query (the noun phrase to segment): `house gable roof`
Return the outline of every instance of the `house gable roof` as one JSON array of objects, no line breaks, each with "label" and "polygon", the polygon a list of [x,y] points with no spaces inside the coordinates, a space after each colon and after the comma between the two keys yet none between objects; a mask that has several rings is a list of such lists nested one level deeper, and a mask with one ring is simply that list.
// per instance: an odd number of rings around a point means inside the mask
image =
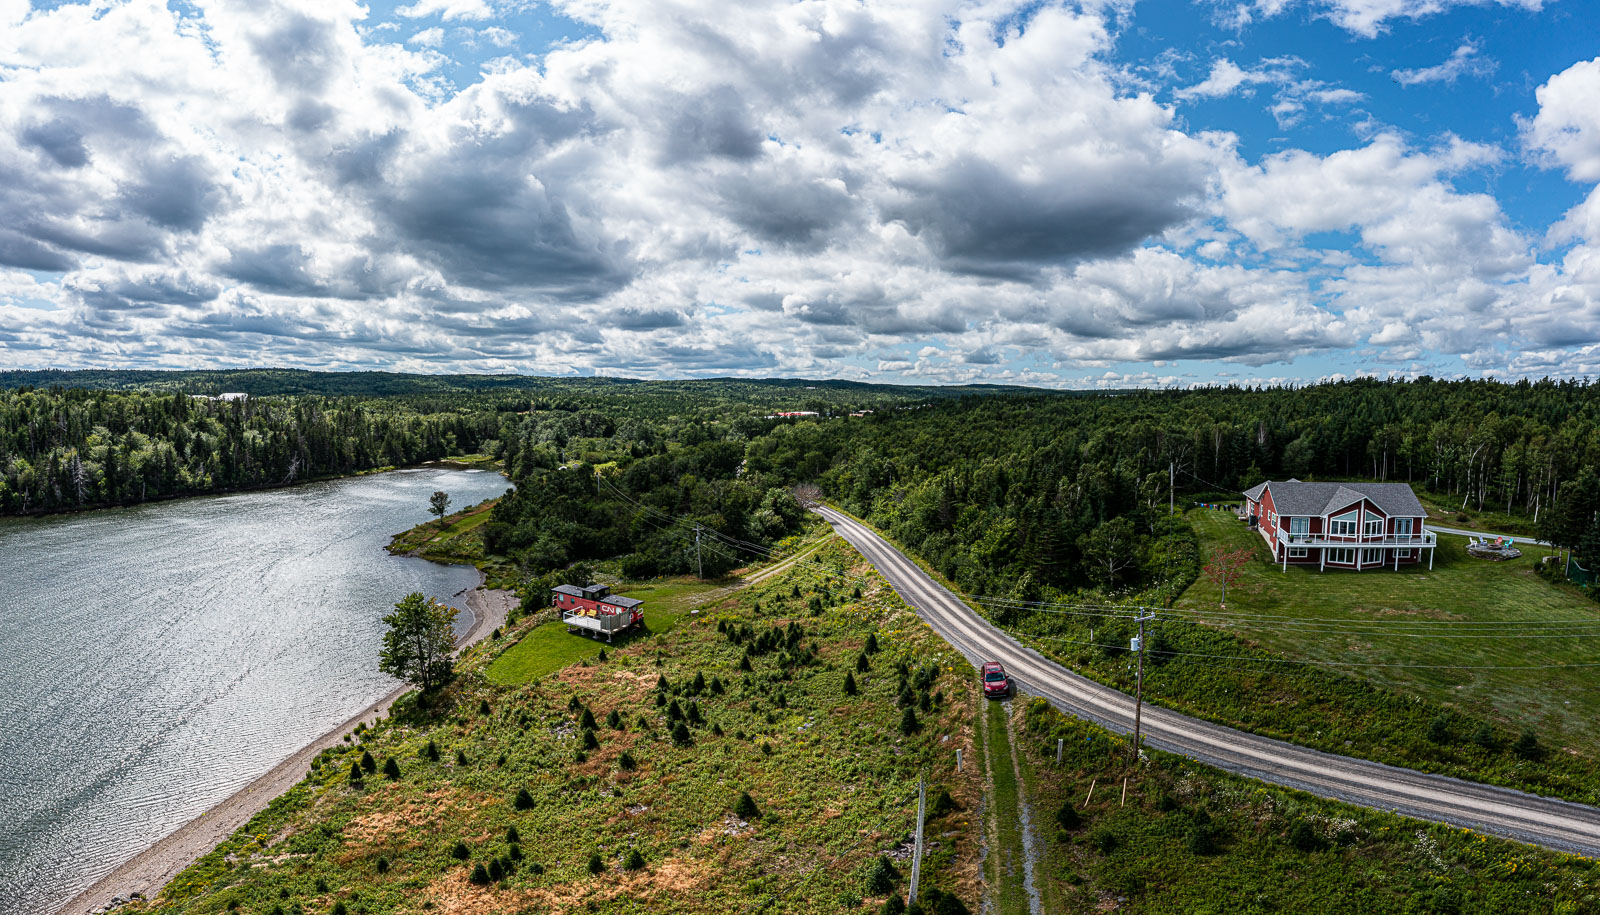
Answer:
[{"label": "house gable roof", "polygon": [[1275,510],[1281,516],[1300,516],[1325,515],[1338,511],[1365,499],[1389,516],[1425,517],[1427,513],[1409,486],[1402,483],[1308,483],[1296,481],[1276,482],[1268,481],[1244,492],[1248,498],[1258,501],[1265,490],[1271,489]]}]

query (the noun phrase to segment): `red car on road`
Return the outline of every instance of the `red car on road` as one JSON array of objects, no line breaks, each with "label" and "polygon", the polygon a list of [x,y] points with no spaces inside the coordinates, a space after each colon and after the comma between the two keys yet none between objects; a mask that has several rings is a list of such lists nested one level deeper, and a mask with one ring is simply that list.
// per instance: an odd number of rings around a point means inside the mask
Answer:
[{"label": "red car on road", "polygon": [[1013,685],[1011,680],[1000,663],[996,661],[983,663],[981,670],[981,677],[985,696],[990,698],[999,697],[1009,697],[1013,695]]}]

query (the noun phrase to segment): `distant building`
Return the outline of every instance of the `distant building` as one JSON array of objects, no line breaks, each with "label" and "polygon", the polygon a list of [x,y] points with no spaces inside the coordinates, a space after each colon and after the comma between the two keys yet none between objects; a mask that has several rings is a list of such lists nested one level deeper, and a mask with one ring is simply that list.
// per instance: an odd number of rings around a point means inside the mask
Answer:
[{"label": "distant building", "polygon": [[767,415],[767,419],[791,418],[808,417],[821,415],[816,411],[785,411]]},{"label": "distant building", "polygon": [[222,393],[216,398],[223,401],[244,401],[248,399],[248,394],[241,392],[233,392],[231,393]]},{"label": "distant building", "polygon": [[1399,483],[1307,483],[1292,479],[1284,482],[1267,481],[1245,491],[1247,522],[1263,536],[1273,553],[1273,561],[1284,566],[1315,564],[1320,568],[1363,570],[1422,562],[1424,550],[1431,570],[1437,535],[1425,529],[1426,511],[1408,485]]}]

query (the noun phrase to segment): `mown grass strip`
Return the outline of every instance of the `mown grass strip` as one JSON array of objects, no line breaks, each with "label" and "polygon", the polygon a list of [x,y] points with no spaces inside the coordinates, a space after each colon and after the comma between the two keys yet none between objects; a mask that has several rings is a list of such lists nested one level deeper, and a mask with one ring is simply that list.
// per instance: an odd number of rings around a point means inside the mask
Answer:
[{"label": "mown grass strip", "polygon": [[1029,915],[1029,904],[1025,884],[1026,851],[1023,845],[1022,823],[1020,813],[1021,792],[1017,781],[1003,703],[990,701],[986,711],[987,759],[993,791],[992,798],[996,828],[995,843],[991,850],[994,860],[995,889],[993,897],[998,915]]},{"label": "mown grass strip", "polygon": [[[536,627],[498,657],[487,669],[486,675],[494,683],[505,685],[529,683],[579,661],[596,657],[608,643],[572,633],[557,619]],[[635,641],[670,632],[688,613],[702,596],[719,590],[718,583],[696,581],[692,579],[674,579],[646,585],[620,586],[616,591],[645,601],[646,632],[618,638],[608,649],[614,651]]]}]

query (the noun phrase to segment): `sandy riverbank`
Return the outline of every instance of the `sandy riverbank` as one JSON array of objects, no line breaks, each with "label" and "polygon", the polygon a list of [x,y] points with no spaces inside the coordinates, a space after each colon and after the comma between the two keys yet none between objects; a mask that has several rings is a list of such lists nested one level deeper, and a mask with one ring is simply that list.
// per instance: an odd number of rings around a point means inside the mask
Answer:
[{"label": "sandy riverbank", "polygon": [[[325,748],[338,744],[359,724],[380,718],[409,687],[402,685],[329,731],[213,807],[160,840],[78,894],[56,912],[66,915],[103,911],[116,896],[125,899],[135,892],[152,899],[168,881],[231,835],[271,801],[307,776],[311,760]],[[470,646],[504,624],[510,609],[517,603],[514,592],[484,589],[480,587],[466,593],[467,609],[473,614],[473,624],[459,641],[459,648]]]}]

